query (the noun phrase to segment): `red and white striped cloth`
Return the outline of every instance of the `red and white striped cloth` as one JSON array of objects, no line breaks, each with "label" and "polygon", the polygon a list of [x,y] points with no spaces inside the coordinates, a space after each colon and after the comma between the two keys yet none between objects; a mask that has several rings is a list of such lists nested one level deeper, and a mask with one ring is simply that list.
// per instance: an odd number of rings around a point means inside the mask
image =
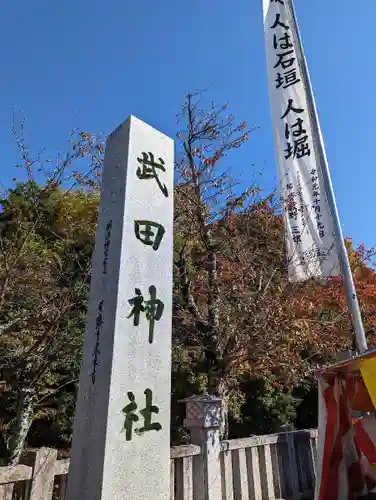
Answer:
[{"label": "red and white striped cloth", "polygon": [[370,498],[376,499],[376,449],[376,421],[374,417],[369,416],[354,420],[348,395],[354,390],[354,381],[349,380],[338,374],[328,377],[319,379],[319,441],[317,463],[317,472],[315,500],[354,500]]}]

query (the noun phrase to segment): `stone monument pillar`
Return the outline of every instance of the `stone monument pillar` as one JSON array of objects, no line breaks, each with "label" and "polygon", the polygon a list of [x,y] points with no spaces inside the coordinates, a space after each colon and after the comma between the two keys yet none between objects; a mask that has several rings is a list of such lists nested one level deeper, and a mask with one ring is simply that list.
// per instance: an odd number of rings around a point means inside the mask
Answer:
[{"label": "stone monument pillar", "polygon": [[88,315],[74,427],[73,440],[66,500],[168,500],[170,488],[170,403],[171,353],[173,227],[173,171],[174,157],[173,140],[132,116],[109,136],[106,147],[96,243],[94,253]]}]

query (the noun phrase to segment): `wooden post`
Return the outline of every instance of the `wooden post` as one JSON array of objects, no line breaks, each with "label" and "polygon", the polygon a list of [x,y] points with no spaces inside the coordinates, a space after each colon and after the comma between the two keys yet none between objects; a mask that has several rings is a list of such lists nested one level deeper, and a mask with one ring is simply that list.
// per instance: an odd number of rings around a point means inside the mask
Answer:
[{"label": "wooden post", "polygon": [[59,500],[65,500],[66,492],[67,479],[67,475],[62,475],[64,476],[60,476],[59,491]]},{"label": "wooden post", "polygon": [[46,448],[40,448],[35,454],[35,459],[33,467],[32,484],[29,500],[52,500],[55,472],[55,465],[57,457],[57,450]]},{"label": "wooden post", "polygon": [[175,463],[174,459],[170,459],[170,500],[175,500]]},{"label": "wooden post", "polygon": [[4,485],[0,485],[0,500],[12,500],[14,487],[14,484],[2,484]]},{"label": "wooden post", "polygon": [[[25,490],[29,484],[25,482],[32,479],[32,473],[33,469],[32,466],[21,464],[14,466],[10,466],[0,467],[0,500],[12,500],[14,489],[18,493],[17,483],[21,481],[24,482]],[[34,455],[33,457],[33,463],[34,461]],[[27,495],[25,498],[29,498]]]},{"label": "wooden post", "polygon": [[293,432],[287,432],[286,435],[286,439],[288,452],[289,474],[289,478],[292,496],[291,497],[292,499],[296,499],[300,498],[299,485],[298,467],[296,454],[294,434]]}]

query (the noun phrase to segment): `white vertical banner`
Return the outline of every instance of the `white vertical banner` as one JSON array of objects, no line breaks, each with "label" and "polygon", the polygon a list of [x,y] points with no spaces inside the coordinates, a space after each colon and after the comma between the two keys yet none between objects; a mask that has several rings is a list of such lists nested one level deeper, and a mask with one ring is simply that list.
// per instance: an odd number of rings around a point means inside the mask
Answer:
[{"label": "white vertical banner", "polygon": [[296,53],[297,29],[290,15],[287,0],[263,0],[264,20],[268,81],[280,193],[282,204],[286,239],[289,279],[294,282],[340,275],[340,268],[335,239],[334,225],[327,200],[320,165],[315,151],[308,106],[307,93]]}]

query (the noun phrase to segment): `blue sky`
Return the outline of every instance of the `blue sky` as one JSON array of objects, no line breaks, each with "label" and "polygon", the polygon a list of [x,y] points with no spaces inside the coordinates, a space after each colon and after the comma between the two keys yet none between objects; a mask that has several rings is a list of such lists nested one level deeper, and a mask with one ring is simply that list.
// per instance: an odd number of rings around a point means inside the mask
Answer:
[{"label": "blue sky", "polygon": [[[131,113],[171,136],[176,134],[176,115],[186,92],[208,88],[210,97],[219,103],[228,102],[238,118],[258,127],[243,150],[238,152],[231,162],[235,175],[240,174],[245,185],[251,178],[251,162],[264,169],[263,185],[270,189],[277,184],[267,88],[261,0],[189,0],[161,0],[157,2],[149,0],[68,0],[58,2],[49,0],[9,0],[3,3],[0,19],[0,52],[3,70],[0,82],[0,138],[2,150],[1,180],[8,186],[14,174],[13,165],[18,162],[17,152],[9,130],[12,122],[12,106],[26,113],[28,141],[31,147],[46,148],[52,154],[64,147],[69,131],[76,126],[94,132],[109,133]],[[344,233],[369,245],[376,244],[376,231],[372,229],[374,205],[372,198],[376,184],[376,167],[374,158],[376,105],[374,40],[376,1],[366,0],[359,9],[351,0],[296,0],[296,7],[319,112]]]}]

